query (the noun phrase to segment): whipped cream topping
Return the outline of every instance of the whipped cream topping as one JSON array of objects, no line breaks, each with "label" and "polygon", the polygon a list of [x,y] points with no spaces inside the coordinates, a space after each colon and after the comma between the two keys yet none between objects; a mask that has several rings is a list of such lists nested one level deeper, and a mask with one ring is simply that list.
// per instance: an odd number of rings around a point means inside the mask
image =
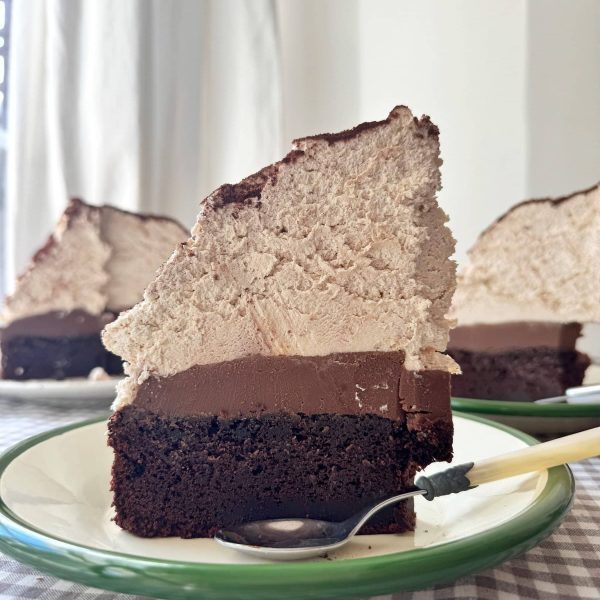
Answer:
[{"label": "whipped cream topping", "polygon": [[157,217],[150,217],[126,212],[110,207],[102,207],[101,238],[109,245],[111,252],[105,267],[109,279],[105,289],[107,296],[107,308],[115,312],[130,308],[142,299],[145,288],[155,275],[156,271],[171,254],[176,246],[190,235],[179,223],[169,219]]},{"label": "whipped cream topping", "polygon": [[90,206],[80,200],[72,200],[46,244],[35,254],[29,266],[17,282],[15,292],[6,298],[2,319],[4,325],[18,320],[54,312],[68,313],[75,310],[84,311],[90,315],[100,315],[107,309],[114,312],[131,307],[142,298],[144,289],[159,267],[173,251],[174,247],[188,236],[184,228],[170,219],[131,213],[107,206]]},{"label": "whipped cream topping", "polygon": [[78,308],[92,315],[99,315],[104,311],[107,303],[106,287],[109,279],[105,266],[110,254],[110,247],[98,236],[101,215],[97,207],[84,207],[71,203],[61,218],[55,230],[46,243],[34,256],[26,271],[20,276],[13,294],[6,298],[3,314],[4,325],[16,320],[55,311],[69,312]]},{"label": "whipped cream topping", "polygon": [[483,232],[469,253],[470,263],[459,276],[451,314],[461,325],[518,321],[573,322],[600,322],[600,277],[598,271],[600,260],[600,184],[592,188],[564,198],[528,201],[514,207]]},{"label": "whipped cream topping", "polygon": [[353,131],[298,140],[294,150],[285,159],[234,186],[223,186],[206,199],[191,238],[177,249],[147,289],[143,301],[104,330],[104,345],[128,362],[131,379],[121,387],[121,398],[129,398],[149,375],[173,375],[196,365],[216,363],[254,355],[321,356],[343,352],[404,351],[407,369],[455,369],[455,363],[439,353],[445,349],[449,325],[445,318],[454,288],[456,265],[449,259],[455,244],[434,196],[440,187],[438,130],[427,119],[417,120],[406,107],[397,107],[386,121],[360,126]]}]

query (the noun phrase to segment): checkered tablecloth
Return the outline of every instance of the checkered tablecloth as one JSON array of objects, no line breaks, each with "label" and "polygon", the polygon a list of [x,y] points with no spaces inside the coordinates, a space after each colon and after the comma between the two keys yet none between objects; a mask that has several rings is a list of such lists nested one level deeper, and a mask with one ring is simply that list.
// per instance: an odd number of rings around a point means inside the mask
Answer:
[{"label": "checkered tablecloth", "polygon": [[[453,584],[408,594],[388,595],[385,600],[432,600],[518,598],[526,599],[561,600],[572,598],[600,599],[600,457],[574,465],[573,470],[577,483],[576,499],[572,510],[558,530],[533,550],[496,568],[457,581]],[[0,600],[23,598],[42,600],[134,600],[133,596],[115,594],[56,579],[12,560],[0,553]],[[52,408],[29,403],[0,399],[0,450],[41,431],[103,414],[107,409],[68,409]]]}]

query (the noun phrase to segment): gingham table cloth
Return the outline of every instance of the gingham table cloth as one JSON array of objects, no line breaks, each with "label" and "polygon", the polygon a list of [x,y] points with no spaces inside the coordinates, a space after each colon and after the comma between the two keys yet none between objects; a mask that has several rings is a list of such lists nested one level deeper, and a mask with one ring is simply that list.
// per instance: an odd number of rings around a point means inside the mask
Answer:
[{"label": "gingham table cloth", "polygon": [[[494,569],[458,580],[452,584],[416,592],[380,597],[376,600],[445,600],[513,598],[553,600],[573,598],[600,599],[600,457],[573,465],[573,471],[578,485],[573,508],[563,523],[549,538],[524,555],[509,561]],[[112,593],[57,579],[28,567],[0,554],[0,600],[23,598],[42,600],[134,600],[134,596]],[[0,451],[25,438],[45,430],[103,414],[102,409],[64,409],[47,407],[28,402],[0,399]]]}]

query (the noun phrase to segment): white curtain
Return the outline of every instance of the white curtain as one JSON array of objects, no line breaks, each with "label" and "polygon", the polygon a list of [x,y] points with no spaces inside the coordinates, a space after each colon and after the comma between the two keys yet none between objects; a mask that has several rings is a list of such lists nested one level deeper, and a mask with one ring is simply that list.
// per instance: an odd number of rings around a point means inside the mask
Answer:
[{"label": "white curtain", "polygon": [[165,212],[191,225],[200,199],[223,182],[234,182],[282,155],[293,137],[348,128],[361,121],[383,118],[394,104],[406,103],[416,112],[430,114],[441,130],[444,187],[438,199],[451,216],[460,262],[479,231],[501,212],[524,197],[558,195],[589,186],[598,179],[600,108],[599,62],[600,4],[597,0],[522,2],[459,0],[460,9],[438,0],[415,3],[410,0],[14,0],[9,84],[8,183],[8,283],[49,230],[69,195],[79,195],[92,202]]},{"label": "white curtain", "polygon": [[223,182],[233,182],[278,158],[281,153],[281,89],[276,19],[274,0],[18,0],[13,6],[8,118],[7,213],[7,262],[5,276],[8,289],[36,247],[44,240],[69,197],[78,196],[92,203],[108,203],[124,208],[169,214],[190,227],[197,213],[199,200]]}]

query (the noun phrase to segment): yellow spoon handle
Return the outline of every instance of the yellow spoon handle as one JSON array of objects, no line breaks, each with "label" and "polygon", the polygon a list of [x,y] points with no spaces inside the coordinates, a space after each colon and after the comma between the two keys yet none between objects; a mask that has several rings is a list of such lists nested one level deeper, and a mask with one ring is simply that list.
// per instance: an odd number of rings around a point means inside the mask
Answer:
[{"label": "yellow spoon handle", "polygon": [[524,448],[510,453],[481,460],[476,463],[462,464],[429,476],[422,476],[416,482],[416,486],[426,491],[424,496],[428,501],[443,495],[457,493],[482,484],[503,479],[524,473],[533,472],[595,456],[600,455],[600,427],[599,427],[540,444]]},{"label": "yellow spoon handle", "polygon": [[468,471],[467,476],[473,486],[506,478],[525,473],[543,470],[551,467],[600,455],[600,427],[588,430],[537,445],[528,447],[506,454],[481,460],[475,463],[472,469]]}]

